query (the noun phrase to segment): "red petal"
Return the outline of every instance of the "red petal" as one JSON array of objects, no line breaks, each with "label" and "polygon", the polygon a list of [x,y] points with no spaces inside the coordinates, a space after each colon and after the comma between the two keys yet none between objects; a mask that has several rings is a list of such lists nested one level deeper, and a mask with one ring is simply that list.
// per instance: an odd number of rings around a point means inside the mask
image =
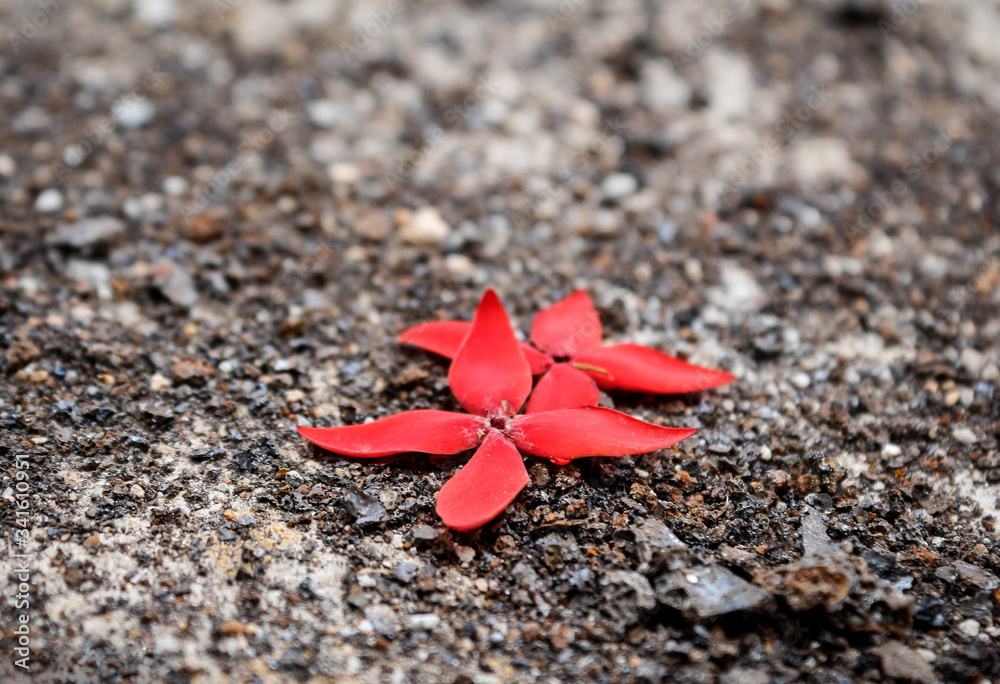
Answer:
[{"label": "red petal", "polygon": [[[454,358],[473,323],[464,321],[434,321],[416,325],[403,332],[398,338],[398,343],[415,346],[450,359]],[[530,366],[532,375],[540,375],[552,366],[552,359],[547,355],[537,350],[529,344],[521,343],[522,351]]]},{"label": "red petal", "polygon": [[699,391],[720,386],[732,381],[735,377],[727,372],[694,365],[651,348],[633,344],[616,344],[589,349],[574,357],[574,363],[604,370],[607,374],[590,370],[590,374],[601,388],[661,394],[676,394]]},{"label": "red petal", "polygon": [[520,454],[509,439],[495,430],[491,430],[480,447],[466,464],[440,490],[436,506],[436,512],[448,527],[460,531],[470,530],[482,526],[500,514],[517,496],[530,480]]},{"label": "red petal", "polygon": [[553,366],[554,362],[549,355],[539,351],[530,345],[525,343],[521,343],[521,348],[525,358],[528,362],[532,375],[540,375]]},{"label": "red petal", "polygon": [[471,413],[482,415],[490,413],[499,414],[516,412],[523,404],[531,389],[532,381],[531,371],[513,331],[505,310],[496,293],[489,289],[483,296],[478,307],[469,333],[449,369],[449,384],[460,404]]},{"label": "red petal", "polygon": [[365,424],[328,428],[297,426],[299,434],[323,449],[343,455],[358,457],[378,457],[407,452],[421,452],[433,454],[455,454],[474,447],[481,442],[481,432],[486,426],[481,417],[465,414],[434,410],[415,410],[387,417]]},{"label": "red petal", "polygon": [[582,350],[599,345],[601,341],[601,326],[599,317],[587,292],[578,290],[557,303],[538,313],[534,319],[531,331],[531,339],[535,346],[553,356],[574,356]]},{"label": "red petal", "polygon": [[412,345],[448,358],[454,358],[471,327],[471,323],[464,321],[433,321],[414,326],[403,332],[398,339],[398,343]]},{"label": "red petal", "polygon": [[689,437],[697,431],[692,428],[671,428],[654,425],[610,409],[599,407],[589,407],[523,415],[514,418],[510,432],[516,446],[522,452],[549,459],[558,464],[564,464],[575,458],[591,456],[620,456],[645,453],[668,447]]},{"label": "red petal", "polygon": [[539,379],[528,401],[525,413],[535,413],[597,405],[600,398],[600,392],[594,380],[587,374],[566,363],[557,363]]}]

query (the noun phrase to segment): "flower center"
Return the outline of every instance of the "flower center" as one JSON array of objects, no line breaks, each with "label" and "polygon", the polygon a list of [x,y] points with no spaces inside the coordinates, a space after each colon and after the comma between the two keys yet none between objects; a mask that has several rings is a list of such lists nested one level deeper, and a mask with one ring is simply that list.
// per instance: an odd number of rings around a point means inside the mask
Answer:
[{"label": "flower center", "polygon": [[489,429],[498,431],[509,437],[509,432],[513,415],[512,408],[507,400],[502,400],[500,412],[486,414],[486,420]]}]

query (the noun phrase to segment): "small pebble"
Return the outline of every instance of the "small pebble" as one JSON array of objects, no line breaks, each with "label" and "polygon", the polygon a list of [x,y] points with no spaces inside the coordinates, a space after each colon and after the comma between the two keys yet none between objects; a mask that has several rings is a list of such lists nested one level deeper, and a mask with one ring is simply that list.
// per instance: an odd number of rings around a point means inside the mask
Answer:
[{"label": "small pebble", "polygon": [[974,619],[968,619],[961,622],[957,625],[957,630],[969,637],[973,638],[979,635],[981,626],[978,621]]},{"label": "small pebble", "polygon": [[155,113],[155,106],[150,100],[141,96],[127,96],[116,101],[112,107],[112,116],[116,123],[126,128],[139,128],[152,120]]},{"label": "small pebble", "polygon": [[960,361],[973,375],[978,375],[984,368],[986,361],[986,357],[979,351],[971,347],[965,347],[960,354]]},{"label": "small pebble", "polygon": [[445,265],[448,271],[456,275],[471,275],[475,270],[475,266],[471,259],[463,254],[449,254],[445,260]]},{"label": "small pebble", "polygon": [[37,198],[34,205],[35,212],[44,213],[52,213],[60,211],[64,206],[64,199],[62,193],[56,189],[51,188],[43,191]]},{"label": "small pebble", "polygon": [[13,176],[17,167],[15,161],[8,154],[0,154],[0,175],[9,178]]},{"label": "small pebble", "polygon": [[430,207],[422,207],[413,212],[406,212],[398,217],[399,227],[399,235],[404,242],[415,245],[433,245],[442,242],[450,234],[450,227],[444,220],[437,209]]},{"label": "small pebble", "polygon": [[602,193],[605,198],[617,200],[627,197],[635,193],[638,189],[638,181],[633,175],[626,173],[614,173],[606,177],[601,184],[601,189]]},{"label": "small pebble", "polygon": [[802,372],[798,372],[793,374],[790,380],[795,387],[799,389],[805,389],[809,387],[811,383],[811,378],[808,373]]},{"label": "small pebble", "polygon": [[359,168],[355,164],[341,163],[334,163],[327,167],[327,174],[329,178],[334,185],[355,185],[361,178],[361,173]]},{"label": "small pebble", "polygon": [[188,191],[189,185],[188,181],[184,177],[178,176],[169,176],[163,180],[161,188],[164,194],[171,196],[182,196]]},{"label": "small pebble", "polygon": [[55,230],[46,235],[46,242],[52,245],[82,249],[98,245],[105,245],[117,242],[124,233],[125,226],[123,222],[113,216],[97,216],[79,220],[74,223],[58,224]]},{"label": "small pebble", "polygon": [[902,454],[902,449],[898,445],[890,443],[886,443],[882,449],[882,456],[888,458],[893,458],[898,456]]},{"label": "small pebble", "polygon": [[310,122],[318,127],[325,128],[332,128],[337,122],[342,109],[340,105],[330,100],[323,99],[312,101],[307,104],[308,115]]},{"label": "small pebble", "polygon": [[419,570],[419,566],[413,563],[401,563],[394,568],[392,573],[394,577],[404,583],[408,583],[413,580]]},{"label": "small pebble", "polygon": [[952,433],[955,440],[967,445],[971,445],[976,443],[978,439],[974,431],[968,428],[957,428]]},{"label": "small pebble", "polygon": [[149,385],[151,390],[157,392],[170,388],[172,384],[171,380],[165,376],[159,373],[155,373],[151,376]]},{"label": "small pebble", "polygon": [[133,0],[133,9],[136,15],[147,24],[156,28],[163,28],[171,26],[175,21],[178,13],[177,0]]},{"label": "small pebble", "polygon": [[461,563],[468,563],[475,559],[476,551],[470,547],[461,545],[455,545],[455,552]]},{"label": "small pebble", "polygon": [[410,617],[410,625],[413,629],[425,631],[431,631],[437,628],[440,623],[440,618],[435,614],[417,614]]}]

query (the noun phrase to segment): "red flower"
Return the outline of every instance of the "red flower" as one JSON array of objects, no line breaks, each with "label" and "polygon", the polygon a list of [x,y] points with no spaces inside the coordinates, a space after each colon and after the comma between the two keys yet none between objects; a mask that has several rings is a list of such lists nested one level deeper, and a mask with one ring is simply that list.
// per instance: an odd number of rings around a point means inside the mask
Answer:
[{"label": "red flower", "polygon": [[563,464],[584,456],[620,456],[644,453],[670,446],[696,433],[695,429],[668,428],[650,424],[610,409],[594,407],[557,410],[526,415],[516,415],[531,390],[532,378],[530,367],[515,336],[503,305],[493,291],[486,292],[449,369],[449,382],[452,392],[469,414],[432,410],[411,411],[359,425],[330,428],[297,427],[300,434],[316,445],[335,453],[357,457],[379,457],[412,451],[436,454],[454,454],[478,446],[475,453],[456,475],[441,488],[435,509],[447,526],[460,531],[479,527],[498,515],[530,481],[519,451]]},{"label": "red flower", "polygon": [[[651,348],[633,344],[602,345],[600,320],[589,295],[584,291],[577,291],[537,314],[532,325],[530,337],[534,347],[523,343],[522,347],[534,375],[543,374],[529,400],[526,413],[597,405],[600,389],[659,394],[678,394],[714,388],[732,381],[735,377],[727,372],[694,365]],[[397,340],[402,344],[410,344],[453,359],[472,324],[462,321],[437,321],[417,325],[405,331]]]}]

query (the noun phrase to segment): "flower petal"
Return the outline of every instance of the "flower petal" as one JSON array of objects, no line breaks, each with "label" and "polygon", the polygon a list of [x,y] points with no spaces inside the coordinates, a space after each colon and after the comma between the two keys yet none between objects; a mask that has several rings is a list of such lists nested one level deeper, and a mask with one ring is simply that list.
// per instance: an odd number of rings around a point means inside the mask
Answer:
[{"label": "flower petal", "polygon": [[471,327],[471,322],[447,320],[449,321],[432,321],[416,325],[403,332],[398,338],[398,343],[411,345],[448,358],[454,358]]},{"label": "flower petal", "polygon": [[408,452],[421,452],[433,454],[455,454],[474,447],[482,441],[481,432],[486,426],[481,416],[435,410],[415,410],[383,418],[365,424],[328,428],[297,426],[298,433],[314,444],[331,452],[354,457],[379,457]]},{"label": "flower petal", "polygon": [[522,342],[521,347],[523,353],[530,367],[530,371],[533,376],[540,375],[549,369],[554,365],[554,361],[549,355],[539,351],[532,346]]},{"label": "flower petal", "polygon": [[599,407],[589,407],[523,415],[513,418],[510,434],[518,449],[529,454],[549,459],[558,464],[564,464],[575,458],[594,456],[620,456],[645,453],[668,447],[689,437],[697,431],[692,428],[671,428],[658,426],[610,409]]},{"label": "flower petal", "polygon": [[599,317],[587,292],[578,290],[555,304],[543,310],[536,315],[531,328],[531,339],[535,346],[553,356],[573,356],[585,349],[599,345],[601,341],[601,326]]},{"label": "flower petal", "polygon": [[735,376],[725,371],[698,366],[651,348],[633,344],[616,344],[586,350],[572,359],[574,363],[604,370],[606,373],[591,371],[590,374],[601,388],[660,394],[677,394],[700,391],[720,386],[732,381]]},{"label": "flower petal", "polygon": [[460,531],[470,530],[482,526],[497,516],[511,503],[530,481],[521,456],[509,438],[492,429],[479,448],[468,462],[440,490],[436,506],[436,512],[448,527]]},{"label": "flower petal", "polygon": [[480,301],[469,333],[458,352],[449,370],[449,383],[453,393],[463,407],[471,413],[482,415],[516,412],[523,404],[531,389],[532,381],[531,371],[512,328],[503,305],[494,291],[488,290]]},{"label": "flower petal", "polygon": [[539,379],[529,398],[525,413],[535,413],[597,405],[600,398],[600,392],[595,382],[589,375],[567,363],[557,363]]},{"label": "flower petal", "polygon": [[[450,359],[455,357],[465,337],[471,329],[472,323],[464,321],[433,321],[414,326],[403,332],[398,338],[398,343],[415,346]],[[530,366],[532,375],[540,375],[550,368],[554,362],[549,356],[522,342],[521,349]]]}]

